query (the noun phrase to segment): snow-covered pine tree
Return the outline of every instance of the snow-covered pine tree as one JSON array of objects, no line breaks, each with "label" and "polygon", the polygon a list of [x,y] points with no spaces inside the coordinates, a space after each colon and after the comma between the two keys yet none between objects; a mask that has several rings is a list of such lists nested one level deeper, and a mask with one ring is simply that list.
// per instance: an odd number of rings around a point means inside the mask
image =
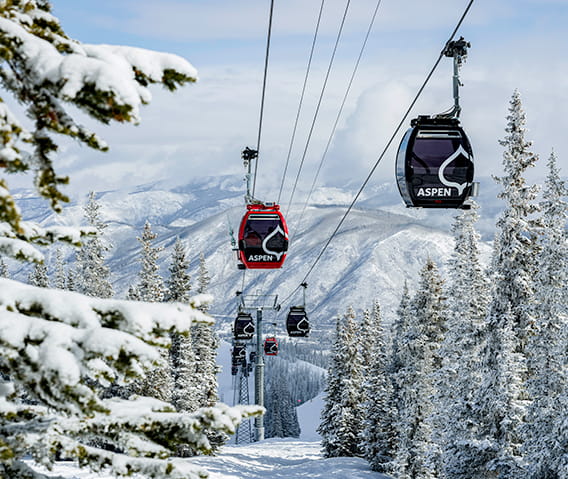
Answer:
[{"label": "snow-covered pine tree", "polygon": [[364,412],[364,405],[361,400],[361,393],[363,382],[361,359],[358,351],[357,330],[354,309],[350,307],[342,321],[338,318],[336,328],[336,337],[333,347],[331,362],[328,372],[325,401],[324,407],[322,411],[322,421],[318,429],[322,439],[323,453],[325,457],[338,457],[343,456],[350,457],[362,455],[360,444],[360,432],[363,428]]},{"label": "snow-covered pine tree", "polygon": [[497,322],[493,316],[489,317],[487,340],[483,356],[483,382],[478,392],[478,403],[474,414],[484,422],[478,423],[479,433],[477,466],[483,471],[479,477],[506,479],[516,479],[527,476],[526,465],[522,453],[521,430],[526,413],[527,401],[523,399],[523,378],[526,374],[526,362],[522,353],[516,351],[518,338],[515,332],[516,321],[510,311],[505,311]]},{"label": "snow-covered pine tree", "polygon": [[[396,456],[400,447],[402,419],[401,415],[404,409],[403,396],[403,388],[405,385],[405,362],[407,359],[406,342],[409,337],[409,329],[412,315],[411,306],[411,300],[408,288],[408,284],[405,280],[399,305],[396,311],[396,316],[392,326],[392,339],[389,354],[387,360],[387,375],[390,379],[392,390],[390,405],[394,415],[393,429],[394,427],[394,455]],[[393,460],[389,466],[390,470],[400,469]]]},{"label": "snow-covered pine tree", "polygon": [[[479,425],[482,467],[504,479],[516,477],[523,473],[522,444],[522,426],[526,411],[527,399],[525,387],[520,385],[528,378],[525,350],[530,335],[534,334],[534,279],[536,271],[538,220],[534,215],[540,207],[534,202],[538,190],[537,186],[527,186],[523,175],[527,168],[534,166],[538,157],[529,151],[531,143],[525,139],[525,117],[519,92],[515,91],[510,102],[506,137],[501,143],[505,148],[503,155],[504,176],[496,179],[504,188],[498,196],[505,200],[505,209],[498,219],[490,275],[492,287],[490,304],[488,310],[486,346],[482,356],[483,387],[478,395],[477,415],[484,420]],[[512,330],[513,339],[509,338],[509,330]]]},{"label": "snow-covered pine tree", "polygon": [[[162,360],[158,349],[169,346],[168,332],[174,330],[184,334],[196,322],[210,323],[211,319],[195,308],[200,304],[154,304],[92,298],[71,292],[34,287],[6,279],[0,279],[0,370],[4,375],[0,382],[0,478],[46,479],[52,476],[33,471],[29,458],[45,466],[53,465],[58,456],[78,459],[81,465],[104,474],[124,477],[138,474],[150,478],[174,477],[188,479],[200,479],[204,477],[203,469],[183,461],[169,458],[178,445],[185,444],[203,452],[212,450],[207,437],[213,431],[232,433],[239,421],[253,412],[260,412],[256,406],[229,408],[223,405],[189,414],[175,412],[169,404],[145,396],[126,400],[117,398],[101,399],[95,384],[109,385],[110,380],[124,385],[155,367]],[[15,391],[25,391],[32,401],[23,405],[18,399]],[[113,446],[112,450],[98,448],[98,442]]]},{"label": "snow-covered pine tree", "polygon": [[47,266],[43,263],[35,263],[32,269],[27,278],[30,285],[45,288],[49,288],[49,282]]},{"label": "snow-covered pine tree", "polygon": [[393,387],[393,397],[395,400],[395,406],[397,407],[398,401],[396,401],[397,393],[399,389],[397,382],[398,374],[404,366],[404,341],[407,336],[412,314],[411,307],[411,300],[407,282],[405,281],[400,301],[396,313],[396,317],[392,327],[392,341],[390,354],[388,360],[388,369],[389,375],[392,379]]},{"label": "snow-covered pine tree", "polygon": [[[175,55],[122,46],[80,44],[66,35],[56,17],[52,15],[50,2],[46,0],[25,0],[0,4],[0,79],[4,92],[11,94],[25,111],[30,127],[26,128],[6,103],[0,101],[0,128],[2,132],[1,167],[5,173],[35,172],[35,184],[38,191],[57,212],[68,199],[59,188],[69,180],[56,173],[54,163],[58,135],[64,135],[96,150],[107,151],[108,145],[94,133],[73,118],[76,108],[105,124],[112,121],[138,123],[140,106],[150,102],[151,96],[148,88],[150,84],[161,84],[173,91],[179,86],[196,80],[197,72],[187,61]],[[79,230],[59,227],[42,228],[36,224],[25,224],[6,181],[2,179],[0,183],[0,222],[6,223],[1,233],[0,252],[8,256],[42,262],[43,256],[32,244],[44,245],[59,239],[79,244]]]},{"label": "snow-covered pine tree", "polygon": [[[173,387],[171,401],[178,411],[193,411],[198,410],[201,378],[196,375],[196,360],[192,342],[191,334],[183,335],[173,332],[171,338],[172,342],[169,355],[173,380]],[[177,237],[174,245],[169,269],[170,275],[166,284],[167,288],[166,301],[188,304],[190,300],[191,278],[188,272],[189,263],[186,257],[186,252],[182,241]]]},{"label": "snow-covered pine tree", "polygon": [[299,437],[301,432],[298,420],[297,411],[294,406],[290,390],[290,379],[289,372],[284,368],[279,368],[277,375],[271,375],[270,381],[266,390],[266,406],[265,423],[266,427],[265,436],[267,438],[277,437],[281,438],[288,437]]},{"label": "snow-covered pine tree", "polygon": [[364,456],[370,464],[372,470],[380,472],[390,472],[395,451],[396,437],[394,426],[396,415],[393,406],[393,389],[391,379],[387,373],[387,347],[382,322],[380,306],[376,299],[370,317],[370,329],[372,333],[368,347],[366,360],[369,365],[365,371],[365,379],[364,388],[367,397],[365,406],[366,416],[362,437]]},{"label": "snow-covered pine tree", "polygon": [[535,262],[539,221],[532,215],[540,209],[535,201],[539,189],[537,185],[528,186],[523,175],[528,168],[534,166],[539,157],[530,151],[531,142],[525,139],[525,130],[526,119],[521,100],[520,94],[516,89],[510,102],[508,120],[505,139],[499,142],[504,147],[503,158],[504,176],[494,178],[502,187],[502,191],[498,196],[505,201],[505,208],[497,222],[497,232],[495,240],[491,271],[491,277],[494,290],[490,313],[494,319],[505,316],[505,311],[510,311],[514,319],[513,329],[518,338],[516,349],[522,352],[534,325],[534,319],[531,314],[534,299],[533,290],[533,280],[536,270]]},{"label": "snow-covered pine tree", "polygon": [[205,256],[202,251],[199,256],[198,284],[197,289],[198,294],[202,294],[207,292],[211,280],[207,266]]},{"label": "snow-covered pine tree", "polygon": [[6,264],[2,256],[0,256],[0,277],[7,278],[9,278],[9,272]]},{"label": "snow-covered pine tree", "polygon": [[136,301],[140,300],[140,298],[137,287],[134,285],[130,285],[127,292],[126,297],[126,299],[134,301]]},{"label": "snow-covered pine tree", "polygon": [[53,287],[57,289],[67,289],[67,272],[65,266],[65,260],[63,254],[63,250],[60,248],[56,248],[55,253],[54,270],[54,274]]},{"label": "snow-covered pine tree", "polygon": [[77,275],[76,270],[71,265],[67,270],[67,275],[65,283],[66,285],[66,290],[71,291],[76,291]]},{"label": "snow-covered pine tree", "polygon": [[[141,246],[140,257],[141,268],[138,277],[138,283],[130,288],[128,294],[128,299],[149,302],[164,302],[166,290],[164,282],[159,272],[158,257],[163,248],[154,246],[153,242],[158,236],[152,231],[150,222],[146,220],[141,237],[136,237]],[[131,392],[150,396],[163,401],[171,401],[173,384],[169,365],[155,369],[146,375],[145,380],[133,386]],[[164,364],[167,364],[166,360],[169,355],[164,350]]]},{"label": "snow-covered pine tree", "polygon": [[399,437],[395,459],[393,466],[401,479],[433,479],[439,476],[439,450],[432,435],[431,415],[433,411],[433,399],[435,394],[434,373],[441,365],[439,349],[445,333],[446,306],[443,291],[443,282],[433,261],[429,259],[421,271],[419,288],[410,306],[411,312],[406,332],[398,344],[401,365],[397,380],[399,400],[397,431]]},{"label": "snow-covered pine tree", "polygon": [[[217,363],[217,351],[219,344],[219,339],[216,333],[212,328],[200,325],[196,325],[192,330],[193,341],[197,364],[197,374],[200,378],[201,384],[201,391],[198,403],[201,407],[210,406],[214,405],[218,400],[218,389],[217,374],[219,370]],[[207,268],[204,254],[200,252],[199,263],[197,293],[202,294],[207,293],[210,280],[209,272]],[[205,304],[202,307],[203,312],[207,312],[209,306]]]},{"label": "snow-covered pine tree", "polygon": [[551,153],[548,163],[549,172],[546,179],[542,203],[542,231],[539,239],[540,249],[537,261],[537,272],[535,276],[535,306],[536,334],[530,337],[527,348],[528,366],[531,373],[527,385],[530,400],[525,425],[524,450],[529,468],[529,477],[546,478],[563,477],[568,460],[566,449],[568,442],[568,431],[560,418],[568,417],[568,405],[565,394],[568,389],[568,362],[566,355],[568,317],[567,313],[565,292],[568,281],[568,246],[566,230],[568,207],[566,200],[568,189],[560,177],[555,154]]},{"label": "snow-covered pine tree", "polygon": [[112,286],[110,282],[110,270],[105,263],[105,255],[110,250],[110,246],[104,239],[104,231],[107,225],[102,221],[100,209],[100,204],[97,200],[94,192],[90,192],[88,198],[87,203],[83,206],[84,216],[87,221],[88,225],[95,229],[96,235],[91,236],[84,239],[80,248],[76,253],[76,275],[75,290],[85,295],[102,298],[111,298],[114,294]]},{"label": "snow-covered pine tree", "polygon": [[[163,478],[166,474],[176,478],[195,479],[204,477],[205,472],[196,466],[167,458],[180,441],[206,451],[210,450],[205,431],[233,432],[237,423],[258,408],[228,408],[222,405],[190,415],[174,413],[169,405],[145,398],[127,401],[99,398],[92,384],[115,379],[122,383],[151,369],[160,358],[157,345],[167,346],[168,331],[186,332],[194,321],[209,321],[196,307],[203,303],[195,302],[189,306],[140,304],[91,298],[74,293],[32,287],[5,279],[0,279],[0,371],[9,379],[0,381],[0,478],[46,479],[46,475],[33,471],[28,458],[50,467],[58,455],[78,459],[82,466],[117,476],[140,474],[149,478]],[[171,90],[182,84],[196,80],[195,68],[178,56],[129,47],[81,44],[64,33],[47,0],[28,0],[0,3],[0,80],[4,91],[13,94],[31,121],[31,131],[27,131],[5,103],[0,101],[0,167],[7,173],[35,171],[37,191],[58,211],[66,198],[58,188],[68,180],[56,174],[53,163],[59,135],[65,135],[98,150],[107,150],[105,143],[72,118],[73,106],[105,124],[112,121],[137,123],[140,105],[150,102],[149,84],[160,83]],[[22,221],[15,201],[5,180],[0,180],[0,252],[7,256],[39,262],[43,261],[43,255],[32,245],[64,240],[77,245],[85,231],[57,226],[48,228]],[[14,391],[25,390],[39,405],[18,404]],[[125,453],[101,450],[91,443],[98,437]]]},{"label": "snow-covered pine tree", "polygon": [[335,457],[340,455],[341,446],[336,419],[339,415],[341,406],[340,402],[341,394],[341,377],[343,373],[343,365],[341,355],[344,339],[343,341],[344,330],[342,318],[337,317],[335,327],[335,337],[331,353],[330,364],[327,372],[326,385],[324,391],[324,406],[321,413],[321,422],[316,431],[322,436],[322,446],[325,457]]},{"label": "snow-covered pine tree", "polygon": [[144,225],[142,235],[136,238],[141,245],[141,252],[140,257],[141,269],[138,275],[138,282],[135,287],[137,294],[137,299],[149,302],[160,302],[164,301],[165,295],[165,289],[164,282],[159,272],[159,267],[158,263],[159,255],[163,248],[154,246],[153,243],[157,236],[152,230],[150,222],[146,221]]},{"label": "snow-covered pine tree", "polygon": [[487,308],[489,301],[489,282],[480,261],[479,236],[474,227],[479,217],[477,212],[478,206],[472,201],[472,208],[456,216],[452,228],[454,235],[454,249],[448,264],[448,280],[446,289],[448,298],[447,329],[446,335],[440,349],[442,364],[435,377],[437,394],[433,419],[436,441],[441,444],[443,477],[449,479],[469,479],[483,476],[484,472],[479,469],[482,452],[478,450],[478,433],[477,426],[484,420],[475,415],[476,411],[473,407],[481,385],[481,355],[485,333]]},{"label": "snow-covered pine tree", "polygon": [[189,264],[183,242],[178,236],[174,244],[169,269],[170,275],[166,283],[166,301],[176,301],[184,303],[188,302],[190,298],[191,284],[191,277],[188,272]]}]

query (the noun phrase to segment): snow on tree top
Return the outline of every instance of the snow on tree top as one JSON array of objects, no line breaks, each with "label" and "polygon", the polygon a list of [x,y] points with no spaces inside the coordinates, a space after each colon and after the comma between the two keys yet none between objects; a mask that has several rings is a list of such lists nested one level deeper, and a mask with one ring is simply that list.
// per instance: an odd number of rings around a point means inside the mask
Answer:
[{"label": "snow on tree top", "polygon": [[0,279],[0,309],[8,311],[27,311],[40,307],[36,315],[47,318],[58,318],[62,322],[74,327],[86,328],[101,327],[118,327],[124,332],[133,334],[145,340],[150,339],[157,330],[167,331],[174,328],[181,332],[186,331],[195,323],[212,324],[211,318],[195,308],[211,300],[211,295],[198,295],[187,305],[179,303],[162,304],[103,299],[84,296],[78,293],[37,288],[7,279]]},{"label": "snow on tree top", "polygon": [[131,47],[104,45],[91,45],[68,42],[67,46],[72,49],[73,53],[62,53],[51,43],[31,33],[13,21],[5,18],[0,18],[0,31],[13,40],[17,51],[26,63],[26,70],[34,77],[30,78],[38,87],[47,82],[55,85],[61,85],[60,97],[69,101],[76,99],[78,94],[88,85],[92,85],[96,90],[113,94],[116,104],[133,106],[132,117],[134,121],[138,121],[138,107],[151,101],[151,92],[135,78],[143,76],[149,82],[162,82],[166,71],[171,70],[197,81],[197,71],[188,61],[176,55]]}]

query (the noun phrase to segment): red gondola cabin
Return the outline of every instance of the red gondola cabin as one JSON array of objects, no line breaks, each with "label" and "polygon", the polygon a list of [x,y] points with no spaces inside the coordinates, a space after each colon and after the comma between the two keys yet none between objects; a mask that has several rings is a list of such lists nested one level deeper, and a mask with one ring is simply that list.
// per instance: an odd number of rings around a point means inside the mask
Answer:
[{"label": "red gondola cabin", "polygon": [[264,341],[264,351],[265,355],[274,356],[278,355],[278,342],[276,338],[274,337],[267,337]]},{"label": "red gondola cabin", "polygon": [[274,269],[281,268],[284,262],[288,248],[288,231],[286,223],[278,205],[274,204],[248,204],[247,211],[242,219],[239,230],[238,255],[240,261],[245,269]]}]

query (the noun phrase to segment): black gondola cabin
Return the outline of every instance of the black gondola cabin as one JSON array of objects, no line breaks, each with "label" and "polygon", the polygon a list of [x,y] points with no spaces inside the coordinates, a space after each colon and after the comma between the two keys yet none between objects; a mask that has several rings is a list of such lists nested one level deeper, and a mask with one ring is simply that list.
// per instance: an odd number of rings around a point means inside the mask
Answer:
[{"label": "black gondola cabin", "polygon": [[253,337],[255,330],[255,325],[251,314],[244,312],[239,312],[233,326],[234,338],[240,340],[249,340]]},{"label": "black gondola cabin", "polygon": [[284,217],[280,211],[279,205],[273,204],[248,204],[246,212],[241,221],[239,230],[238,251],[239,260],[245,269],[273,269],[280,268],[284,262],[288,248],[288,230]]},{"label": "black gondola cabin", "polygon": [[469,208],[465,201],[471,196],[474,175],[473,152],[469,141],[457,118],[433,118],[426,116],[420,116],[411,122],[411,127],[403,137],[397,153],[396,167],[398,188],[407,207],[440,208]]},{"label": "black gondola cabin", "polygon": [[289,337],[307,337],[310,331],[310,327],[307,315],[304,307],[291,307],[286,319],[286,326]]},{"label": "black gondola cabin", "polygon": [[246,345],[241,343],[235,343],[232,349],[232,366],[237,366],[241,364],[246,364]]}]

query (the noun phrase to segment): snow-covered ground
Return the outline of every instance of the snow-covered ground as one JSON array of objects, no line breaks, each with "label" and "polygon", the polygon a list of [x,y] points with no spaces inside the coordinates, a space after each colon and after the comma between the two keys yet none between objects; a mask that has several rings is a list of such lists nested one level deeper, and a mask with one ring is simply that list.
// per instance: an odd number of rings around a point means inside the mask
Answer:
[{"label": "snow-covered ground", "polygon": [[[237,445],[231,444],[223,447],[217,456],[205,456],[187,459],[209,471],[211,479],[326,479],[330,478],[345,479],[384,479],[388,477],[371,471],[366,461],[359,458],[338,458],[324,459],[321,454],[320,437],[316,431],[320,421],[320,415],[323,404],[323,393],[298,408],[298,417],[302,432],[300,438],[270,439],[247,445]],[[232,404],[232,384],[230,372],[230,345],[222,340],[219,349],[218,362],[223,369],[218,377],[220,394],[228,404]],[[67,479],[111,479],[111,476],[93,473],[78,469],[74,462],[59,462],[51,473]]]},{"label": "snow-covered ground", "polygon": [[320,441],[308,441],[288,439],[269,439],[262,442],[244,446],[226,446],[218,457],[202,457],[192,460],[209,470],[211,479],[259,479],[263,478],[278,479],[294,479],[298,478],[321,479],[337,478],[342,479],[380,479],[386,476],[370,471],[366,461],[359,458],[340,458],[322,459],[320,452]]},{"label": "snow-covered ground", "polygon": [[[316,441],[309,441],[289,439],[271,439],[249,445],[237,445],[225,446],[217,456],[193,458],[188,460],[201,466],[209,471],[211,479],[316,479],[388,479],[384,475],[370,471],[366,461],[359,458],[338,458],[322,459],[320,452],[320,443]],[[73,463],[65,462],[59,462],[52,472],[68,479],[110,479],[110,476],[101,475],[79,470]]]},{"label": "snow-covered ground", "polygon": [[[316,432],[323,400],[321,395],[307,402],[298,408],[298,415],[302,430],[301,439],[270,439],[248,445],[230,445],[223,447],[217,456],[198,457],[187,460],[206,468],[210,474],[210,479],[323,479],[387,479],[387,476],[371,471],[366,461],[359,458],[336,458],[324,459],[321,454],[321,447],[319,437]],[[110,476],[95,474],[79,470],[73,463],[59,462],[53,472],[67,479],[110,479]]]}]

